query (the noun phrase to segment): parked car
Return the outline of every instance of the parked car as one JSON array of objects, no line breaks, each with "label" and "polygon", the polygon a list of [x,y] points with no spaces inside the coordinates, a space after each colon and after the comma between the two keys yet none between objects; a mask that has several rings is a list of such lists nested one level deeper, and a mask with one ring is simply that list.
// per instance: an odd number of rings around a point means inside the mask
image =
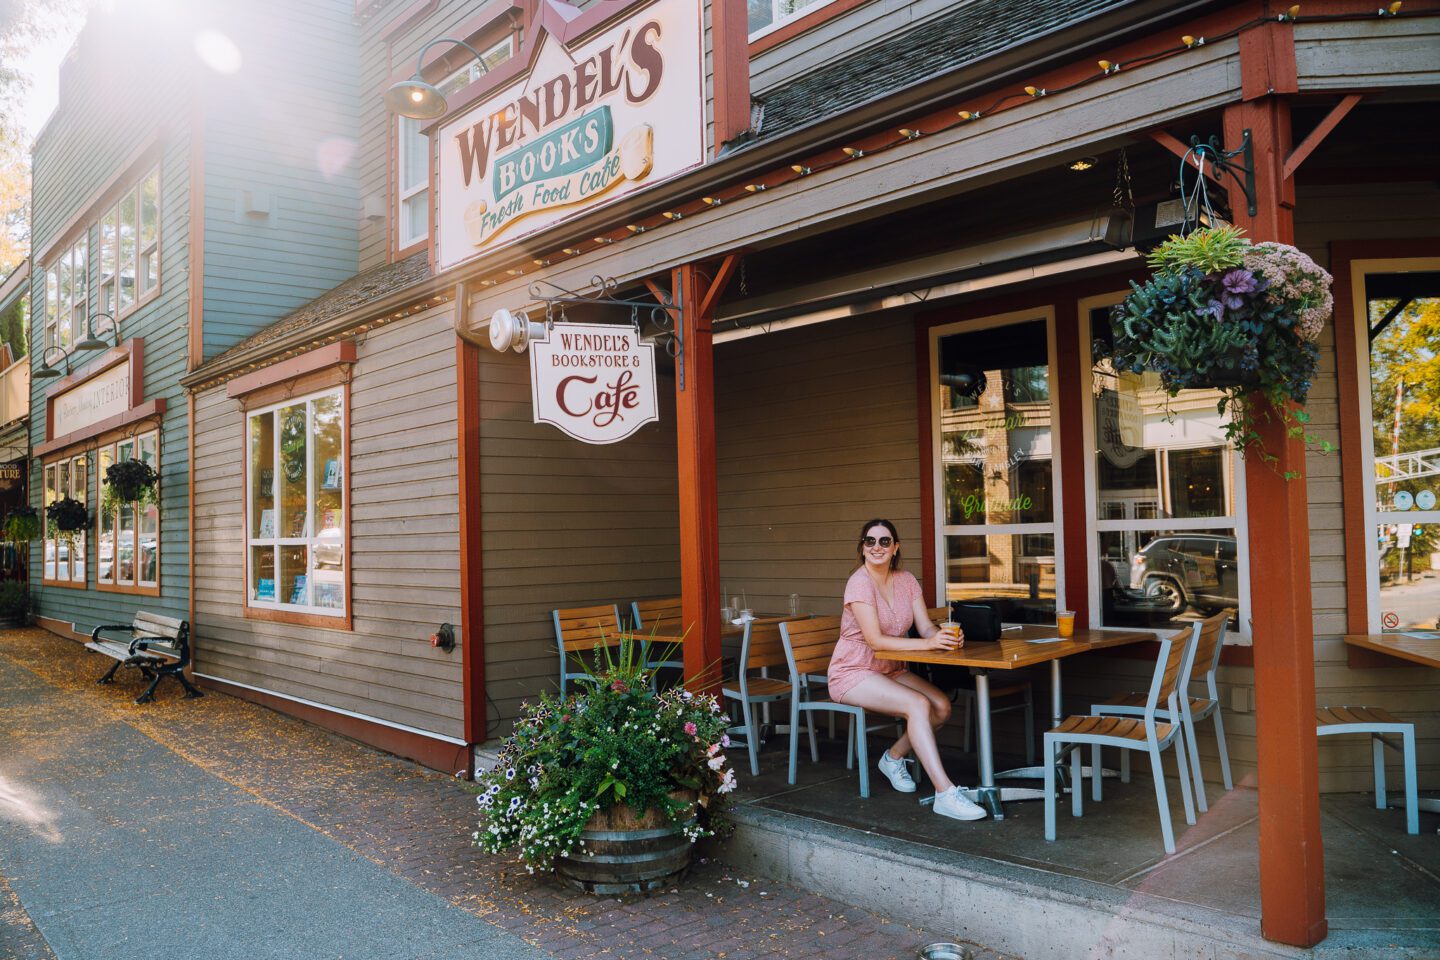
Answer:
[{"label": "parked car", "polygon": [[1207,534],[1164,535],[1150,541],[1131,557],[1130,586],[1173,615],[1181,613],[1189,606],[1208,613],[1229,607],[1238,607],[1238,586],[1237,542],[1233,536]]}]

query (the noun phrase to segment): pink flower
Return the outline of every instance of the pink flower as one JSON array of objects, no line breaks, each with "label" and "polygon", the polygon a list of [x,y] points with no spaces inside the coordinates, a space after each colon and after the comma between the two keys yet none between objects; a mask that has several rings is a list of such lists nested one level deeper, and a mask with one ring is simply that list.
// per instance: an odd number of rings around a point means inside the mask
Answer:
[{"label": "pink flower", "polygon": [[707,749],[707,756],[714,756],[721,750],[721,745],[717,743],[710,745]]},{"label": "pink flower", "polygon": [[695,736],[698,729],[696,725],[693,721],[687,721],[684,725],[684,732],[688,735]]},{"label": "pink flower", "polygon": [[620,679],[617,679],[612,682],[611,687],[612,690],[619,693],[625,693],[628,689],[627,685]]}]

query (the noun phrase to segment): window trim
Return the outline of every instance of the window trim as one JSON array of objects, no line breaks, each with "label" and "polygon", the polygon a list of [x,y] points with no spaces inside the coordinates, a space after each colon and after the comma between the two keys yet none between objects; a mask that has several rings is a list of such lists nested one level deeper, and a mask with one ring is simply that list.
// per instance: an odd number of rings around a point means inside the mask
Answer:
[{"label": "window trim", "polygon": [[[88,230],[75,238],[74,242],[63,247],[45,266],[45,306],[42,316],[43,329],[41,342],[45,350],[57,347],[68,351],[84,331],[84,324],[93,313],[93,297],[95,293],[90,284],[90,267],[92,251]],[[76,251],[84,250],[84,265],[82,269],[85,297],[75,298]],[[60,304],[60,271],[63,266],[69,271],[69,296],[66,303]],[[75,312],[78,306],[82,317],[82,330],[75,330]],[[62,326],[66,333],[67,342],[60,344],[59,337]],[[55,279],[52,290],[51,276]]]},{"label": "window trim", "polygon": [[[84,558],[84,577],[78,580],[73,578],[63,580],[46,576],[45,552],[51,542],[56,543],[57,572],[59,552],[57,539],[49,538],[46,496],[49,486],[46,479],[47,472],[52,469],[58,470],[61,463],[73,464],[78,461],[85,463],[86,476],[81,500],[89,510],[91,503],[89,495],[90,469],[88,452],[70,453],[41,461],[41,477],[40,492],[42,528],[40,567],[41,571],[41,586],[78,590],[88,590],[90,567],[88,555],[88,527],[79,532],[80,551]],[[74,566],[73,538],[69,564],[72,574]],[[72,465],[71,489],[67,494],[73,494],[73,469]]]},{"label": "window trim", "polygon": [[[97,232],[96,252],[103,257],[103,250],[97,249],[103,241],[104,222],[111,213],[115,214],[116,221],[113,251],[116,272],[112,278],[114,302],[107,311],[114,317],[118,328],[120,319],[128,316],[160,295],[163,285],[163,185],[162,165],[158,159],[151,165],[142,167],[139,175],[128,181],[111,203],[102,207],[86,231],[88,237],[91,227]],[[120,255],[120,207],[132,193],[134,197],[135,295],[131,302],[122,307],[119,303],[120,281],[122,266]],[[156,234],[153,247],[156,264],[156,277],[154,285],[142,291],[142,265],[147,247],[142,245],[141,237],[144,202],[144,184],[154,175],[156,184]],[[99,299],[104,283],[97,260],[93,305],[98,313]]]},{"label": "window trim", "polygon": [[[1416,241],[1399,243],[1419,251],[1437,251],[1431,255],[1348,257],[1338,250],[1331,259],[1344,264],[1349,296],[1344,304],[1337,296],[1336,321],[1344,319],[1343,309],[1348,308],[1348,336],[1336,323],[1337,373],[1341,386],[1341,429],[1349,418],[1354,426],[1354,443],[1342,435],[1341,452],[1354,448],[1346,461],[1358,474],[1359,482],[1352,490],[1342,486],[1342,500],[1357,494],[1362,510],[1344,509],[1347,556],[1354,555],[1364,564],[1362,590],[1349,593],[1350,605],[1364,597],[1359,610],[1350,609],[1346,624],[1352,632],[1383,633],[1381,601],[1379,595],[1378,546],[1373,531],[1383,522],[1402,522],[1395,511],[1383,514],[1377,509],[1373,493],[1375,466],[1373,443],[1373,410],[1369,401],[1371,388],[1368,336],[1362,332],[1369,324],[1364,278],[1369,274],[1407,272],[1419,270],[1440,270],[1440,250],[1435,242]],[[1440,513],[1436,511],[1409,511],[1407,517],[1428,517]],[[1341,350],[1342,335],[1349,339],[1350,351]],[[1352,565],[1347,579],[1356,580]],[[1352,395],[1345,396],[1347,381]]]},{"label": "window trim", "polygon": [[[1094,452],[1097,448],[1094,404],[1089,398],[1093,376],[1091,310],[1121,303],[1130,291],[1117,291],[1083,298],[1077,301],[1077,319],[1080,335],[1080,373],[1083,437],[1086,454],[1083,473],[1085,496],[1086,557],[1093,569],[1088,577],[1090,628],[1102,628],[1101,584],[1092,566],[1098,558],[1098,537],[1101,532],[1130,529],[1125,525],[1142,521],[1105,520],[1098,517],[1098,473]],[[1245,464],[1240,454],[1232,449],[1231,462],[1233,481],[1234,513],[1228,518],[1235,529],[1239,602],[1242,611],[1252,611],[1250,548]],[[1211,524],[1212,518],[1156,518],[1149,526],[1179,533],[1204,533],[1221,528]],[[1249,617],[1241,615],[1238,630],[1227,630],[1225,645],[1247,646],[1252,644]],[[1165,628],[1136,628],[1160,635],[1169,631]]]},{"label": "window trim", "polygon": [[945,549],[944,476],[942,421],[944,411],[939,380],[939,341],[944,336],[1043,320],[1046,325],[1047,349],[1047,374],[1050,386],[1051,448],[1053,513],[1051,522],[978,525],[975,529],[998,535],[1045,533],[1041,528],[1050,527],[1055,546],[1055,602],[1057,610],[1067,609],[1065,564],[1063,472],[1060,468],[1062,437],[1055,305],[1041,303],[1030,308],[934,325],[928,328],[927,388],[930,399],[931,504],[933,523],[924,534],[930,541],[935,563],[933,589],[938,603],[947,600],[947,554]]},{"label": "window trim", "polygon": [[873,0],[819,0],[784,20],[747,35],[749,56],[753,57],[772,49],[829,21],[867,4]]},{"label": "window trim", "polygon": [[[337,382],[321,384],[292,396],[271,397],[253,394],[241,399],[240,406],[244,468],[243,506],[244,534],[241,539],[244,556],[241,590],[243,615],[247,618],[348,631],[353,630],[353,586],[350,459],[351,439],[350,435],[351,393],[348,378]],[[251,418],[336,392],[340,393],[342,408],[341,437],[341,506],[343,517],[343,561],[344,605],[334,613],[319,612],[326,608],[309,607],[299,608],[286,604],[252,600],[249,593],[253,541],[260,538],[252,537],[252,455],[250,431]],[[268,545],[280,547],[280,540],[299,539],[274,537]],[[313,471],[307,471],[307,478],[313,478]],[[338,372],[344,368],[335,367],[332,372]],[[307,448],[311,436],[307,434]]]},{"label": "window trim", "polygon": [[[161,592],[163,547],[163,517],[157,505],[156,532],[156,580],[152,583],[142,583],[137,576],[134,583],[108,582],[101,579],[99,566],[102,537],[100,523],[103,510],[103,497],[101,493],[100,454],[104,448],[109,448],[114,456],[118,456],[118,446],[128,440],[138,445],[147,437],[153,437],[155,445],[155,461],[153,465],[158,475],[162,467],[161,460],[160,432],[159,427],[130,436],[118,436],[98,445],[95,452],[96,462],[96,498],[94,526],[96,551],[95,568],[95,583],[97,591],[150,596],[159,596]],[[119,532],[118,512],[114,527],[117,537]],[[140,536],[137,513],[136,539]]]}]

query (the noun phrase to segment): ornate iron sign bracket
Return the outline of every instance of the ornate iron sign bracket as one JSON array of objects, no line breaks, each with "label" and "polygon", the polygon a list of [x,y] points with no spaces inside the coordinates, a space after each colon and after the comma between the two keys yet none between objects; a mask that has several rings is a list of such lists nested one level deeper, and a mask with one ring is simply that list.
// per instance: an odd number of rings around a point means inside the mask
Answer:
[{"label": "ornate iron sign bracket", "polygon": [[[1207,159],[1217,171],[1229,174],[1242,189],[1248,202],[1248,214],[1255,217],[1258,212],[1256,197],[1255,172],[1251,130],[1247,127],[1243,132],[1241,146],[1233,151],[1224,151],[1217,137],[1213,136],[1202,142],[1197,134],[1190,138],[1191,151],[1201,160]],[[1235,163],[1233,159],[1243,156],[1243,163]]]},{"label": "ornate iron sign bracket", "polygon": [[683,307],[661,294],[656,302],[618,297],[618,282],[612,277],[597,276],[590,279],[594,290],[588,293],[573,291],[548,281],[534,281],[529,288],[529,297],[544,304],[546,324],[566,321],[565,308],[571,305],[596,305],[629,308],[630,322],[638,336],[645,336],[647,327],[676,363],[679,390],[685,390],[684,336],[682,319]]}]

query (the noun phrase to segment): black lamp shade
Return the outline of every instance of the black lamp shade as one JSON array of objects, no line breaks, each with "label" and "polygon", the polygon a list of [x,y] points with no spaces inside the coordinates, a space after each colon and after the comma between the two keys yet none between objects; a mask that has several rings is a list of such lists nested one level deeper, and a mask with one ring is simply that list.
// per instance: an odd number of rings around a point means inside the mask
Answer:
[{"label": "black lamp shade", "polygon": [[97,337],[93,333],[75,344],[72,349],[76,351],[90,351],[108,349],[110,345],[105,341]]},{"label": "black lamp shade", "polygon": [[60,371],[42,362],[42,365],[33,371],[33,376],[38,379],[46,379],[58,377],[62,375]]},{"label": "black lamp shade", "polygon": [[433,119],[443,116],[448,108],[444,95],[434,86],[426,82],[417,75],[408,80],[397,82],[388,89],[384,98],[385,104],[390,111],[401,116],[417,119]]}]

